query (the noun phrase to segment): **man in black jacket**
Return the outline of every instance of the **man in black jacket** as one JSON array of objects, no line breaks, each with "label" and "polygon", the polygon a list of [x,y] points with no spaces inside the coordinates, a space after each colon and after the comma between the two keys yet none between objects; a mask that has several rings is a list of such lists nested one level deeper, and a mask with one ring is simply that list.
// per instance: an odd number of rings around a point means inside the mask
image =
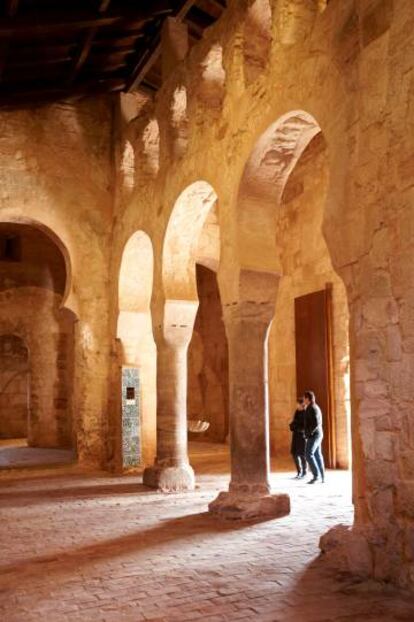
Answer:
[{"label": "man in black jacket", "polygon": [[306,407],[305,414],[305,435],[307,439],[306,452],[306,458],[314,478],[307,483],[312,484],[320,480],[323,484],[325,477],[325,472],[324,461],[321,449],[321,445],[323,437],[322,415],[321,410],[316,403],[315,394],[311,391],[305,391],[304,395],[304,399]]}]

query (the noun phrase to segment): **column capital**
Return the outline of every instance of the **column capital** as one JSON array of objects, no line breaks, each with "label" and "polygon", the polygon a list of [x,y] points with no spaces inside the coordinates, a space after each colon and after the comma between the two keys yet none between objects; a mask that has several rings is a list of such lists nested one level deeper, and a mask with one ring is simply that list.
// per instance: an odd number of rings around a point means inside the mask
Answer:
[{"label": "column capital", "polygon": [[159,321],[153,325],[154,339],[158,348],[167,345],[171,347],[186,347],[191,340],[193,332],[195,320],[198,308],[198,300],[166,300]]},{"label": "column capital", "polygon": [[269,324],[274,316],[280,275],[276,273],[270,272],[258,271],[246,268],[240,268],[238,272],[236,289],[232,288],[226,295],[226,285],[222,284],[223,314],[225,323],[229,326],[241,322],[250,322],[258,324]]}]

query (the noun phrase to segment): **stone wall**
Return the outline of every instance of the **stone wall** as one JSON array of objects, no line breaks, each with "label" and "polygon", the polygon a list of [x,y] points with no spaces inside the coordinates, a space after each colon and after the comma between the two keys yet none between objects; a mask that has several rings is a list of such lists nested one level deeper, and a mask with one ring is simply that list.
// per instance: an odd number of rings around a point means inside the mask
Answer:
[{"label": "stone wall", "polygon": [[[113,120],[116,115],[116,101],[108,96],[73,102],[62,102],[29,110],[3,111],[0,115],[1,140],[0,153],[0,221],[6,228],[15,223],[27,225],[45,234],[59,249],[65,260],[66,286],[63,296],[63,305],[77,316],[73,398],[77,432],[77,447],[80,460],[85,464],[101,465],[106,463],[105,451],[107,430],[109,357],[111,341],[108,328],[108,277],[110,240],[114,201],[115,171]],[[43,372],[35,381],[39,383],[38,398],[32,400],[32,408],[36,411],[45,394],[49,395],[46,411],[50,416],[51,410],[66,420],[65,407],[66,393],[59,390],[58,371],[54,361],[58,355],[58,366],[64,365],[64,337],[60,338],[57,317],[52,322],[49,315],[44,327],[45,350],[53,372],[49,376],[41,362],[37,368]],[[66,443],[71,433],[53,425],[41,443]],[[46,286],[40,271],[32,275],[31,284]],[[43,258],[29,256],[32,269]],[[13,311],[22,316],[16,301]]]},{"label": "stone wall", "polygon": [[334,270],[322,231],[323,212],[328,179],[326,145],[322,134],[318,134],[307,147],[290,176],[283,194],[281,211],[276,230],[276,238],[280,253],[283,276],[280,282],[275,314],[269,338],[269,377],[271,440],[273,453],[279,457],[287,458],[290,450],[290,432],[288,426],[296,406],[295,328],[294,299],[325,288],[327,283],[332,283],[333,305],[333,350],[334,412],[336,437],[337,465],[341,468],[349,467],[350,427],[349,363],[348,311],[345,287]]},{"label": "stone wall", "polygon": [[29,362],[28,351],[22,339],[12,334],[0,336],[0,438],[27,438],[28,432],[29,406]]},{"label": "stone wall", "polygon": [[22,340],[28,350],[28,378],[23,380],[28,389],[25,404],[25,414],[28,406],[28,414],[24,436],[28,438],[29,445],[40,447],[70,447],[77,445],[72,414],[74,335],[74,319],[72,313],[59,309],[61,297],[45,289],[22,287],[0,293],[0,333],[7,342],[7,335],[14,335]]}]

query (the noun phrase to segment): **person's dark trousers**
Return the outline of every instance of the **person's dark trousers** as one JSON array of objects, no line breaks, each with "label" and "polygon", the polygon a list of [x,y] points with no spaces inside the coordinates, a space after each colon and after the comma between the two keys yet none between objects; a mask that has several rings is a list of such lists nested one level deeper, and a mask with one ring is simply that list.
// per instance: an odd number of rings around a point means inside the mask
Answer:
[{"label": "person's dark trousers", "polygon": [[321,446],[323,435],[319,431],[310,436],[307,441],[306,452],[306,458],[314,478],[314,479],[318,479],[320,476],[323,481],[325,476],[324,462],[321,450]]},{"label": "person's dark trousers", "polygon": [[301,454],[299,454],[293,453],[292,456],[294,460],[298,475],[305,475],[307,471],[307,465],[305,453]]}]

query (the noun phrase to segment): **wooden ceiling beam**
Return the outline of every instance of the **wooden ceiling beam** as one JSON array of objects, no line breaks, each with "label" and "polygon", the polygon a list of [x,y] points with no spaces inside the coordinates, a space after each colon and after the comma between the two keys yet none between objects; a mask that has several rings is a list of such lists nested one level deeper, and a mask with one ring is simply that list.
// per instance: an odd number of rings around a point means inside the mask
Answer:
[{"label": "wooden ceiling beam", "polygon": [[49,83],[40,84],[34,89],[26,89],[19,91],[13,86],[13,89],[3,86],[0,90],[0,107],[13,106],[18,103],[26,104],[34,102],[50,101],[52,100],[89,95],[103,94],[109,92],[114,92],[121,91],[125,86],[125,80],[121,79],[107,78],[109,79],[93,80],[79,84],[75,87],[61,88],[51,87]]},{"label": "wooden ceiling beam", "polygon": [[[132,73],[127,88],[127,92],[136,89],[159,57],[161,53],[161,47],[160,38],[158,34],[149,45],[149,46],[144,54],[139,60]],[[184,0],[181,4],[180,8],[174,14],[175,19],[179,21],[183,21],[187,14],[194,5],[196,0]]]},{"label": "wooden ceiling beam", "polygon": [[166,0],[152,0],[150,9],[145,10],[141,7],[140,9],[122,11],[122,13],[109,11],[99,15],[89,12],[80,11],[72,14],[62,11],[42,14],[41,19],[26,15],[13,18],[0,18],[0,36],[6,36],[13,35],[17,36],[50,34],[65,31],[69,31],[120,25],[124,28],[133,28],[137,26],[142,26],[151,21],[157,16],[172,14],[172,9]]}]

